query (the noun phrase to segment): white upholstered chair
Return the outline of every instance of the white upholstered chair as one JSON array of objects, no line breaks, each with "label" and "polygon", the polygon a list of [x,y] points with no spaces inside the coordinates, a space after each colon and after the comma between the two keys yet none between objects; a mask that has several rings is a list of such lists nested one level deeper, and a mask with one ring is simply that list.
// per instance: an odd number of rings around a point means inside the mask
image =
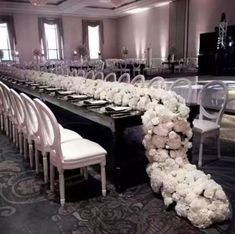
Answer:
[{"label": "white upholstered chair", "polygon": [[[27,130],[27,137],[29,145],[33,140],[35,144],[35,159],[36,173],[40,172],[39,171],[39,150],[41,153],[43,158],[43,162],[44,182],[47,183],[48,181],[48,167],[47,156],[50,151],[50,147],[47,143],[45,139],[44,140],[45,137],[43,129],[45,128],[45,123],[41,124],[40,119],[40,114],[35,105],[35,104],[31,98],[30,98],[26,95],[22,93],[21,92],[21,96],[25,106],[26,120]],[[78,134],[72,130],[66,129],[59,125],[60,127],[61,141],[64,142],[72,140],[81,139],[82,137]],[[33,154],[34,153],[30,152],[30,161],[32,164],[32,168],[33,166]]]},{"label": "white upholstered chair", "polygon": [[220,159],[220,141],[219,137],[220,133],[220,125],[221,119],[225,109],[228,97],[228,92],[226,84],[220,81],[212,81],[203,87],[200,93],[199,100],[200,108],[199,119],[195,119],[193,122],[193,131],[200,134],[200,142],[199,155],[198,166],[201,167],[202,165],[203,148],[204,138],[211,136],[215,136],[217,139],[217,155]]},{"label": "white upholstered chair", "polygon": [[61,135],[59,125],[54,115],[51,111],[43,102],[38,99],[34,100],[40,114],[40,118],[41,124],[46,125],[43,132],[46,143],[50,148],[50,187],[53,192],[54,188],[54,167],[58,169],[59,177],[60,202],[63,207],[65,203],[65,195],[64,174],[64,170],[71,169],[81,168],[96,164],[100,164],[101,170],[101,175],[102,193],[104,197],[106,194],[106,179],[105,172],[106,156],[107,152],[99,145],[96,143],[83,138],[84,139],[79,139],[62,143],[61,142]]}]

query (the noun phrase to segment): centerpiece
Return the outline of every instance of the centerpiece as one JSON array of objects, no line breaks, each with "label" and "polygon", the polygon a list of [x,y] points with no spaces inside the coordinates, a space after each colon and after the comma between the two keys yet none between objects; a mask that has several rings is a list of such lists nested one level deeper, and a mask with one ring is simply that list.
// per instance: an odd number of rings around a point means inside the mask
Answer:
[{"label": "centerpiece", "polygon": [[77,52],[80,57],[81,62],[85,61],[83,60],[87,58],[88,54],[88,50],[86,46],[84,45],[79,45],[76,51],[77,51]]}]

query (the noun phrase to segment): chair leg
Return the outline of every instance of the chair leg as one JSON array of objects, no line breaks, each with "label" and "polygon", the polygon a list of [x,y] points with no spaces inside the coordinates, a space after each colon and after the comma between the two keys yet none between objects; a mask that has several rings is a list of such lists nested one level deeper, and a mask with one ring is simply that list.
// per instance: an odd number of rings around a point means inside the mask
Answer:
[{"label": "chair leg", "polygon": [[44,182],[47,183],[48,183],[48,168],[47,153],[45,152],[42,153],[43,159],[43,164],[44,178]]},{"label": "chair leg", "polygon": [[202,166],[202,162],[203,148],[203,136],[201,136],[200,142],[199,157],[198,163],[198,167],[201,167]]},{"label": "chair leg", "polygon": [[106,196],[106,176],[105,167],[105,163],[101,163],[100,165],[101,169],[101,179],[102,193],[103,196]]},{"label": "chair leg", "polygon": [[2,113],[1,115],[1,131],[5,130],[4,129],[4,119]]},{"label": "chair leg", "polygon": [[221,150],[220,137],[218,133],[217,140],[217,155],[218,159],[221,159]]},{"label": "chair leg", "polygon": [[34,165],[32,164],[34,164],[33,159],[33,152],[34,154],[33,150],[33,146],[32,141],[27,143],[30,145],[29,146],[29,155],[30,165],[31,169],[32,169]]},{"label": "chair leg", "polygon": [[13,124],[12,128],[13,142],[15,145],[16,141],[16,130],[14,125]]},{"label": "chair leg", "polygon": [[15,144],[18,149],[19,144],[18,131],[16,127],[15,134],[15,142],[16,140]]},{"label": "chair leg", "polygon": [[84,167],[83,170],[83,174],[86,181],[88,178],[88,174],[87,167]]},{"label": "chair leg", "polygon": [[35,164],[36,174],[40,173],[39,172],[39,152],[36,148],[35,146]]},{"label": "chair leg", "polygon": [[12,139],[13,135],[12,137],[12,124],[9,120],[9,139]]},{"label": "chair leg", "polygon": [[9,132],[8,129],[9,131],[8,126],[9,126],[8,121],[8,117],[6,117],[5,120],[5,130],[7,137]]},{"label": "chair leg", "polygon": [[55,172],[55,168],[51,162],[50,165],[50,189],[52,193],[54,190],[54,182]]},{"label": "chair leg", "polygon": [[23,154],[23,136],[21,132],[19,134],[19,144],[20,154]]},{"label": "chair leg", "polygon": [[59,172],[59,184],[60,196],[60,200],[61,206],[64,206],[65,204],[65,191],[64,176],[64,171],[62,170],[57,172]]},{"label": "chair leg", "polygon": [[24,138],[24,158],[27,159],[28,155],[28,149],[27,138]]}]

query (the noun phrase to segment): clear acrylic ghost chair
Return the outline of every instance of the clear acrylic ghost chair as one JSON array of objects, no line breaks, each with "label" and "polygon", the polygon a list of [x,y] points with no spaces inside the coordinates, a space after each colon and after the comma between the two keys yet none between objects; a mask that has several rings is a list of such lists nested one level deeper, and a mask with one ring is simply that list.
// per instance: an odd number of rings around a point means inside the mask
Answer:
[{"label": "clear acrylic ghost chair", "polygon": [[130,69],[128,68],[127,67],[127,62],[126,61],[122,61],[119,63],[120,67],[121,74],[128,73],[130,73]]},{"label": "clear acrylic ghost chair", "polygon": [[88,79],[93,79],[94,77],[94,71],[92,70],[90,71],[85,74],[85,78]]},{"label": "clear acrylic ghost chair", "polygon": [[163,77],[158,76],[153,78],[149,81],[149,82],[147,86],[149,88],[155,88],[166,89],[166,86],[165,81]]},{"label": "clear acrylic ghost chair", "polygon": [[119,83],[130,83],[130,74],[129,73],[125,73],[121,75],[118,80]]},{"label": "clear acrylic ghost chair", "polygon": [[115,73],[110,73],[106,75],[104,79],[104,81],[109,82],[116,82],[116,80],[117,78]]},{"label": "clear acrylic ghost chair", "polygon": [[96,80],[98,79],[103,80],[104,78],[104,73],[102,72],[98,72],[94,75],[93,79]]},{"label": "clear acrylic ghost chair", "polygon": [[69,74],[70,76],[74,76],[74,77],[78,76],[77,73],[77,69],[72,69],[72,70]]},{"label": "clear acrylic ghost chair", "polygon": [[186,103],[189,103],[190,101],[192,89],[191,83],[192,82],[188,79],[181,78],[183,79],[178,79],[170,86],[170,90],[175,92],[177,94],[181,96],[185,99]]},{"label": "clear acrylic ghost chair", "polygon": [[212,81],[204,86],[201,91],[199,97],[200,111],[199,115],[199,119],[195,119],[193,122],[193,131],[200,134],[200,142],[199,155],[198,166],[201,167],[202,165],[203,147],[204,139],[210,136],[215,136],[217,139],[217,155],[220,159],[220,141],[219,137],[220,133],[220,124],[226,105],[228,98],[228,90],[226,84],[222,82],[218,81]]},{"label": "clear acrylic ghost chair", "polygon": [[[20,96],[15,90],[11,89],[10,91],[14,99],[15,106],[15,110],[17,122],[16,130],[17,130],[19,142],[20,153],[23,154],[23,136],[25,140],[27,137],[26,120],[24,103],[23,102]],[[33,148],[33,146],[32,142],[28,142],[29,146],[30,165],[32,169]]]},{"label": "clear acrylic ghost chair", "polygon": [[85,71],[83,70],[78,70],[77,72],[77,76],[80,77],[85,77]]},{"label": "clear acrylic ghost chair", "polygon": [[106,178],[105,174],[106,156],[107,152],[98,144],[94,142],[90,141],[86,139],[80,139],[67,142],[61,143],[61,136],[59,126],[57,121],[54,115],[48,107],[42,102],[38,99],[34,99],[35,103],[39,111],[41,124],[45,124],[45,130],[43,131],[44,137],[46,144],[50,146],[50,187],[52,192],[54,189],[54,167],[56,167],[58,171],[59,175],[59,179],[60,201],[62,207],[65,203],[65,195],[64,174],[64,170],[69,169],[74,169],[86,167],[91,165],[100,164],[101,170],[101,175],[102,193],[104,197],[106,194]]},{"label": "clear acrylic ghost chair", "polygon": [[144,75],[139,75],[135,76],[131,81],[131,84],[135,86],[143,87],[145,82],[145,78]]},{"label": "clear acrylic ghost chair", "polygon": [[[36,173],[40,172],[39,171],[39,151],[42,153],[43,161],[44,182],[47,183],[48,181],[48,168],[47,155],[50,151],[50,147],[49,146],[45,144],[43,132],[42,130],[44,126],[43,126],[39,120],[40,119],[40,115],[35,105],[34,101],[25,94],[21,93],[21,97],[24,103],[26,112],[26,123],[28,131],[28,142],[30,142],[34,141],[35,147],[35,165]],[[73,131],[68,129],[64,129],[60,124],[60,133],[62,137],[61,138],[62,142],[83,138],[80,135]],[[32,162],[33,164],[33,159]]]},{"label": "clear acrylic ghost chair", "polygon": [[137,75],[141,74],[140,73],[140,68],[141,64],[140,61],[136,60],[137,61],[133,61],[132,65],[133,69],[133,75],[135,76],[137,72]]}]

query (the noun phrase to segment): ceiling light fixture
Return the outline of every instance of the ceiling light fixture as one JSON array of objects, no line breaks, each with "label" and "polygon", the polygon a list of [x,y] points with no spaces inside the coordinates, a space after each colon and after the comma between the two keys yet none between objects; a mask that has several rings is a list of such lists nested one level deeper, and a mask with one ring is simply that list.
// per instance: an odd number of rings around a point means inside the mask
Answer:
[{"label": "ceiling light fixture", "polygon": [[45,6],[47,4],[48,0],[30,0],[30,3],[34,6]]}]

